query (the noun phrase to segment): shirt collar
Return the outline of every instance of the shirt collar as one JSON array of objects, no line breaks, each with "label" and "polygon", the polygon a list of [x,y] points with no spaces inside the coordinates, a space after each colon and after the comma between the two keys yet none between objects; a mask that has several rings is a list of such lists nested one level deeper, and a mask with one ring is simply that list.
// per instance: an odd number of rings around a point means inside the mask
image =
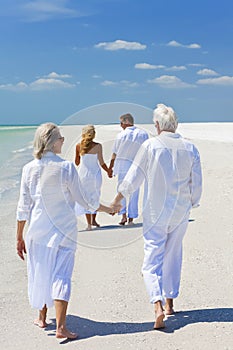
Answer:
[{"label": "shirt collar", "polygon": [[43,157],[49,158],[50,157],[55,157],[56,155],[56,154],[50,151],[49,151],[45,153],[44,152]]},{"label": "shirt collar", "polygon": [[179,138],[182,136],[180,134],[167,131],[162,131],[159,136],[167,136],[173,138]]}]

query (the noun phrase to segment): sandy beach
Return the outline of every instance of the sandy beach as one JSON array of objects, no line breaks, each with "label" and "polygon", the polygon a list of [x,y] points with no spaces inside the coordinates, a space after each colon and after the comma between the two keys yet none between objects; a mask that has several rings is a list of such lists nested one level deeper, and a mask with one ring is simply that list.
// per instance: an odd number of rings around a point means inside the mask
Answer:
[{"label": "sandy beach", "polygon": [[[233,279],[232,268],[233,264],[232,243],[233,223],[232,219],[233,205],[233,123],[181,124],[178,130],[182,135],[192,140],[200,151],[204,179],[203,194],[200,207],[192,211],[188,230],[185,237],[180,295],[175,302],[176,314],[167,318],[165,330],[153,331],[154,310],[148,299],[141,273],[141,267],[143,258],[142,215],[137,219],[134,227],[119,227],[119,215],[112,217],[99,213],[98,218],[101,227],[90,232],[84,231],[85,219],[79,216],[78,223],[79,229],[78,248],[72,282],[72,292],[67,319],[68,327],[80,335],[76,341],[55,340],[55,309],[50,309],[48,315],[50,322],[49,327],[42,330],[32,324],[37,314],[28,304],[26,263],[20,260],[16,254],[15,241],[15,213],[17,197],[9,209],[9,213],[1,218],[1,237],[0,244],[2,257],[1,262],[0,313],[1,348],[5,350],[21,349],[57,349],[63,345],[66,349],[109,350],[148,349],[183,350],[215,349],[232,350],[233,338],[233,314],[232,295]],[[96,127],[97,133],[96,140],[103,144],[105,161],[109,162],[113,140],[120,129],[118,125]],[[64,126],[62,131],[66,141],[64,145],[63,156],[68,159],[73,160],[75,144],[79,141],[80,127]],[[102,203],[110,203],[116,193],[116,179],[108,179],[103,173]],[[154,125],[144,126],[151,134],[155,133]]]}]

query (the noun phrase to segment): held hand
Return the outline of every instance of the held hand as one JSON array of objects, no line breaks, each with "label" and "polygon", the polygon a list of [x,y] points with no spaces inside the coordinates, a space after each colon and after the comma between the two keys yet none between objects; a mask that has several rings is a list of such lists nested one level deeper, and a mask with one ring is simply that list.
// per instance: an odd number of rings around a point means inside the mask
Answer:
[{"label": "held hand", "polygon": [[112,213],[110,214],[114,215],[116,213],[120,212],[120,211],[122,208],[122,206],[120,202],[116,203],[118,202],[115,202],[111,204],[110,207],[112,211]]},{"label": "held hand", "polygon": [[17,253],[22,260],[24,260],[24,254],[26,254],[26,249],[24,240],[18,240],[17,243]]},{"label": "held hand", "polygon": [[110,169],[108,171],[108,177],[111,178],[113,177],[113,171],[114,170]]}]

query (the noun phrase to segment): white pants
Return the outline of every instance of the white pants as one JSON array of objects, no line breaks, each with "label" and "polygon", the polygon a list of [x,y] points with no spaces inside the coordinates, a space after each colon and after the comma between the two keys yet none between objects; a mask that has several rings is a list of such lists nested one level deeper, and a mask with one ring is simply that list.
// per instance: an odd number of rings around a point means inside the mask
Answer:
[{"label": "white pants", "polygon": [[182,241],[188,225],[188,216],[182,222],[182,223],[175,227],[160,227],[152,226],[148,231],[144,233],[144,259],[142,271],[146,287],[151,303],[154,303],[159,300],[163,302],[165,298],[176,298],[179,293],[182,259]]},{"label": "white pants", "polygon": [[[132,194],[129,199],[128,203],[128,207],[126,208],[127,205],[126,200],[124,197],[121,201],[122,208],[118,215],[120,215],[128,213],[128,217],[131,218],[137,218],[138,216],[138,205],[139,193],[139,189],[132,193]],[[122,174],[118,174],[118,188],[119,186],[123,180],[126,174],[120,173]]]}]

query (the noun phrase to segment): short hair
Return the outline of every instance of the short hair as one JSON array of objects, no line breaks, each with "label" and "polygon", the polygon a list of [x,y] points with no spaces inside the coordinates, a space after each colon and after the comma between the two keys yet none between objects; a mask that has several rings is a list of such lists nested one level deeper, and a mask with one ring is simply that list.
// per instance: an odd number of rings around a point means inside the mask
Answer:
[{"label": "short hair", "polygon": [[34,150],[33,154],[35,158],[40,159],[42,158],[43,154],[49,151],[53,151],[53,146],[56,141],[61,137],[59,129],[57,125],[53,123],[45,123],[40,125],[37,129],[35,133],[33,145]]},{"label": "short hair", "polygon": [[178,124],[178,119],[175,112],[172,108],[167,106],[163,104],[157,104],[157,107],[154,109],[153,114],[153,119],[154,123],[158,122],[159,124],[160,129],[163,130],[174,132],[176,131]]},{"label": "short hair", "polygon": [[120,120],[122,120],[125,124],[128,120],[129,124],[134,125],[134,120],[133,116],[129,113],[125,114],[124,114],[120,116]]}]

